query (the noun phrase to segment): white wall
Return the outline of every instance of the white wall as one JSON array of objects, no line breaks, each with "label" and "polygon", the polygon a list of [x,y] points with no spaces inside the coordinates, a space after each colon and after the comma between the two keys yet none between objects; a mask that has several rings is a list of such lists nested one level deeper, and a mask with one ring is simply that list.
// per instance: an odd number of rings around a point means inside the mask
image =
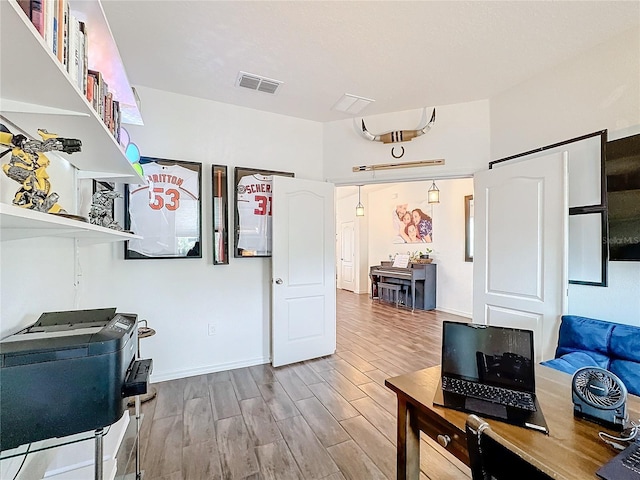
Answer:
[{"label": "white wall", "polygon": [[[640,30],[634,29],[619,36],[502,94],[490,99],[491,111],[491,158],[496,159],[608,128],[610,139],[640,132]],[[576,285],[569,285],[569,313],[624,323],[640,325],[640,262],[609,262],[609,284],[607,288]]]},{"label": "white wall", "polygon": [[[440,204],[427,205],[426,196],[431,182],[416,182],[396,183],[368,193],[368,265],[379,265],[381,261],[389,259],[389,255],[432,249],[431,257],[437,265],[437,309],[464,316],[471,317],[472,308],[473,264],[465,261],[464,196],[473,194],[473,180],[469,179],[444,180],[438,181],[437,185],[440,190]],[[400,203],[409,203],[409,206],[419,206],[433,218],[433,243],[393,243],[398,237],[393,226],[393,218],[395,206]]]},{"label": "white wall", "polygon": [[[211,164],[228,165],[229,193],[233,197],[233,168],[237,166],[294,172],[297,178],[322,180],[322,128],[317,123],[139,87],[145,127],[128,126],[132,141],[138,145],[143,156],[199,162],[203,163],[203,259],[123,260],[123,243],[83,247],[79,249],[78,308],[117,307],[119,311],[136,313],[147,320],[158,334],[140,342],[142,355],[154,359],[153,381],[161,380],[267,362],[270,355],[270,295],[271,275],[269,258],[231,258],[229,265],[212,265],[211,218]],[[73,283],[74,278],[73,241],[44,239],[25,242],[3,242],[2,247],[2,334],[18,324],[26,325],[44,311],[71,309],[75,307]],[[216,323],[216,335],[208,336],[208,323]],[[229,225],[233,228],[233,211]]]},{"label": "white wall", "polygon": [[36,321],[40,314],[46,311],[67,310],[73,308],[75,292],[74,287],[74,241],[70,239],[59,239],[45,237],[17,241],[3,242],[0,246],[1,309],[0,324],[0,336],[3,337],[20,329]]},{"label": "white wall", "polygon": [[[401,145],[406,151],[400,160],[392,157],[391,150],[394,145],[368,141],[359,134],[360,119],[364,118],[368,132],[378,134],[393,130],[414,129],[421,124],[423,110],[412,110],[382,115],[361,117],[324,124],[323,160],[325,178],[336,184],[360,184],[412,180],[423,180],[456,176],[466,176],[486,167],[489,161],[489,103],[485,100],[473,102],[436,107],[436,123],[428,133],[411,141],[395,145],[395,156],[399,155]],[[354,166],[426,160],[445,159],[445,165],[402,169],[361,172],[351,172]],[[427,116],[431,115],[431,106],[427,110]]]}]

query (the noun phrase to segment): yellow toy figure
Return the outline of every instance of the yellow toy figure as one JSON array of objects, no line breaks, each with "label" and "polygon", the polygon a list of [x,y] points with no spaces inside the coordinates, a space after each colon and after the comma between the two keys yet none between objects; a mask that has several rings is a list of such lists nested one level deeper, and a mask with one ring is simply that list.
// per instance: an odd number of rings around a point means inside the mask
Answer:
[{"label": "yellow toy figure", "polygon": [[1,167],[5,174],[22,185],[16,194],[12,203],[21,207],[49,213],[64,213],[63,208],[57,203],[59,196],[54,192],[50,193],[51,187],[46,170],[49,165],[49,159],[42,153],[49,151],[62,151],[66,153],[72,153],[81,151],[81,141],[76,139],[61,138],[42,129],[37,130],[43,141],[29,140],[23,135],[13,135],[4,125],[0,124],[0,144],[12,147],[0,154],[0,158],[11,151],[11,158],[9,162]]}]

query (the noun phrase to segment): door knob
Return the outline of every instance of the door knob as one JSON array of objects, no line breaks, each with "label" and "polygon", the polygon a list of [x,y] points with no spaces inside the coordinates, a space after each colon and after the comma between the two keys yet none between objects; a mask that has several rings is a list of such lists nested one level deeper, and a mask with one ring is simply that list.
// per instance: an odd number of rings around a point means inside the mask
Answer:
[{"label": "door knob", "polygon": [[275,281],[276,284],[281,285],[283,282],[284,281],[280,278],[277,278]]}]

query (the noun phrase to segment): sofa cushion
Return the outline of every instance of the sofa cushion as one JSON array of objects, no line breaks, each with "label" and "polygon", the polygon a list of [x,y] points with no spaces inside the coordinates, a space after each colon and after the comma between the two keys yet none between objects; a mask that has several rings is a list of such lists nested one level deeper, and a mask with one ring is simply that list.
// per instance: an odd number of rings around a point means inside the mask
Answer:
[{"label": "sofa cushion", "polygon": [[620,378],[620,379],[625,385],[629,393],[640,396],[640,365],[636,362],[625,360],[613,359],[610,364],[610,371]]},{"label": "sofa cushion", "polygon": [[588,354],[583,352],[576,351],[551,360],[541,362],[541,364],[569,374],[572,374],[580,368],[588,366],[593,366],[605,368],[608,361],[607,357],[600,356],[600,361],[598,361]]},{"label": "sofa cushion", "polygon": [[579,368],[587,366],[597,366],[609,370],[621,379],[631,394],[640,395],[640,330],[639,326],[634,326],[566,314],[562,319],[555,359],[543,362],[542,364],[570,374],[574,373]]},{"label": "sofa cushion", "polygon": [[634,362],[640,362],[640,329],[636,326],[618,324],[613,329],[610,340],[609,347],[609,353],[613,358],[617,358]]},{"label": "sofa cushion", "polygon": [[556,353],[556,357],[560,357],[568,353],[576,351],[584,351],[590,353],[595,352],[605,355],[609,355],[609,350],[608,346],[612,331],[617,324],[600,320],[571,315],[563,315],[559,333],[559,341]]}]

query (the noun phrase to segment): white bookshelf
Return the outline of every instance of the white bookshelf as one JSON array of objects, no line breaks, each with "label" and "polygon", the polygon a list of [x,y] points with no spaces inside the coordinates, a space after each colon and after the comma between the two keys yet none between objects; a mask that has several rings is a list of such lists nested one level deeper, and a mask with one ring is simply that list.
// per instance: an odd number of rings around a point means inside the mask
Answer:
[{"label": "white bookshelf", "polygon": [[104,243],[143,238],[138,235],[131,234],[52,214],[44,213],[11,205],[0,203],[0,238],[2,242],[29,238],[46,237],[77,238],[80,245],[88,245],[100,243]]},{"label": "white bookshelf", "polygon": [[[82,141],[82,151],[71,155],[62,154],[78,171],[81,178],[102,178],[124,183],[145,183],[127,159],[122,148],[117,142],[84,96],[70,79],[64,67],[48,48],[45,42],[15,0],[1,0],[0,5],[0,36],[2,47],[0,61],[0,114],[29,135],[38,139],[37,128],[44,128],[63,137],[77,138]],[[87,23],[89,34],[89,49],[99,50],[98,60],[89,61],[90,68],[100,70],[126,112],[124,116],[135,123],[141,124],[142,120],[118,52],[99,0],[71,0],[70,5],[73,12]]]}]

